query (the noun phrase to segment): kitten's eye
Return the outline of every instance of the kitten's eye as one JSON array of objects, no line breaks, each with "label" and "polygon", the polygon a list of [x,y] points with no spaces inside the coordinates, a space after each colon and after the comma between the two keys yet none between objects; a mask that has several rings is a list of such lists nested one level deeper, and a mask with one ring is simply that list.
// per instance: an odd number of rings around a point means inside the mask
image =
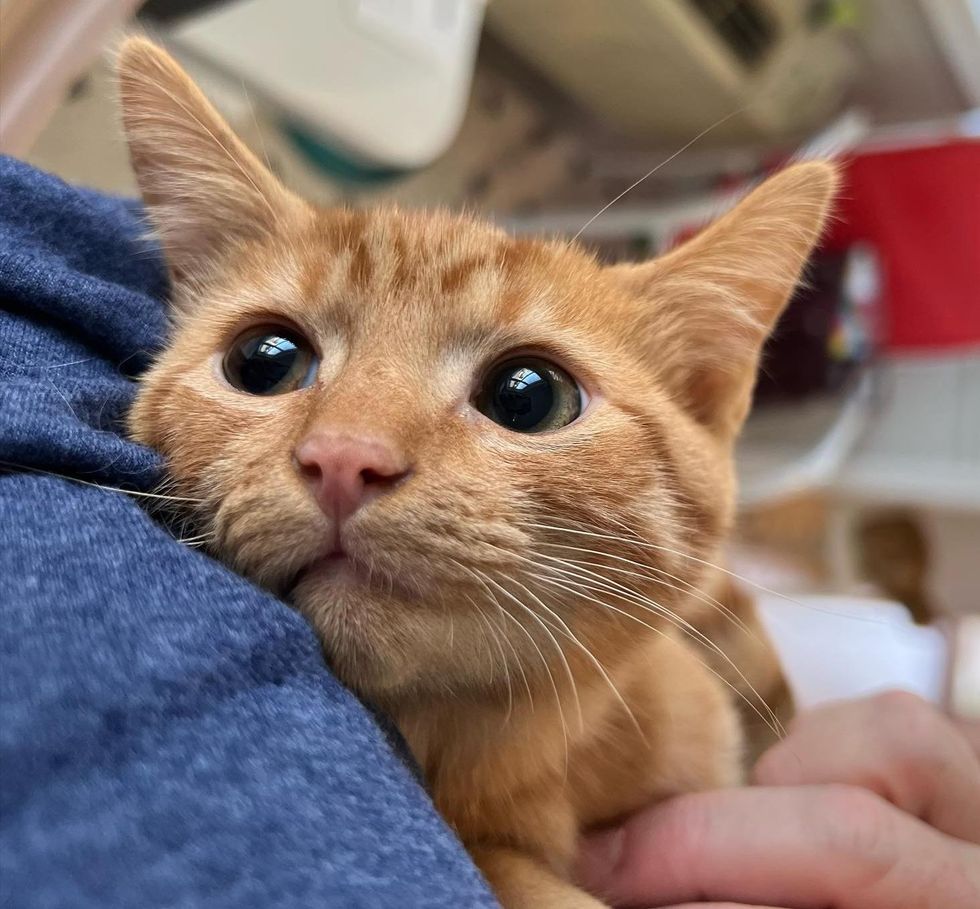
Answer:
[{"label": "kitten's eye", "polygon": [[253,395],[272,395],[285,393],[313,384],[317,363],[310,345],[295,329],[266,325],[250,329],[234,341],[225,356],[223,363],[224,376],[233,387]]},{"label": "kitten's eye", "polygon": [[474,403],[479,411],[502,426],[520,432],[532,433],[558,429],[572,423],[580,414],[582,407],[582,394],[575,380],[559,367],[539,358],[527,356],[515,358],[494,366],[485,377],[482,388],[477,393]]}]

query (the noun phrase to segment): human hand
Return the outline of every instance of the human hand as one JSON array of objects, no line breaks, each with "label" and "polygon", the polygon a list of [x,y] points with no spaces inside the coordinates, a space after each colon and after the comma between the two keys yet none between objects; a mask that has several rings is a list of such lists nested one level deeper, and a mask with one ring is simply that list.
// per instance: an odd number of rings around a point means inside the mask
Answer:
[{"label": "human hand", "polygon": [[830,705],[799,716],[786,738],[765,753],[754,768],[754,787],[679,796],[640,812],[619,828],[595,835],[585,842],[578,865],[582,884],[615,906],[730,909],[762,906],[795,909],[961,909],[980,906],[980,762],[968,735],[927,703],[908,693],[889,694]]}]

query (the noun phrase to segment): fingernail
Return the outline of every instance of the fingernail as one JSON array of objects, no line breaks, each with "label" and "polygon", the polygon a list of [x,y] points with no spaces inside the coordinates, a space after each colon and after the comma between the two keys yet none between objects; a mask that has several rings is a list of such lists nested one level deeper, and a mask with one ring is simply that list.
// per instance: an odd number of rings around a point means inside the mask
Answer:
[{"label": "fingernail", "polygon": [[617,827],[584,837],[581,844],[575,868],[575,879],[592,892],[602,892],[614,878],[623,855],[625,843],[625,828]]}]

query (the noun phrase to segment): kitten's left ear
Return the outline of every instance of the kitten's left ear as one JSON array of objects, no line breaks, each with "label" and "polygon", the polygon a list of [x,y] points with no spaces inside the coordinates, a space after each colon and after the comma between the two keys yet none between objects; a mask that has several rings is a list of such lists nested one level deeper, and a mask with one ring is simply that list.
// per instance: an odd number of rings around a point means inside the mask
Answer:
[{"label": "kitten's left ear", "polygon": [[182,68],[167,52],[144,38],[128,38],[120,48],[117,65],[123,121],[133,169],[146,206],[176,282],[207,274],[233,242],[269,234],[290,214],[303,209],[303,203],[284,188],[239,139]]},{"label": "kitten's left ear", "polygon": [[607,272],[640,300],[639,322],[644,354],[659,369],[672,393],[696,418],[723,438],[735,437],[749,408],[761,347],[789,299],[807,259],[821,233],[838,184],[837,168],[828,162],[814,162],[792,166],[763,183],[732,210],[686,244],[660,258],[644,264],[612,267]]}]

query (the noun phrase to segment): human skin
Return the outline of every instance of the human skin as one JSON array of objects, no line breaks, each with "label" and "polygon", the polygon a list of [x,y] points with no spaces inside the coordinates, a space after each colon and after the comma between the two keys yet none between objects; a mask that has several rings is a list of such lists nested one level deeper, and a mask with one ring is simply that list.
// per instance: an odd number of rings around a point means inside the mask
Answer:
[{"label": "human skin", "polygon": [[582,884],[617,907],[671,907],[675,909],[928,909],[980,906],[980,739],[976,725],[956,723],[922,700],[907,693],[892,692],[865,699],[831,704],[798,717],[786,738],[762,755],[753,772],[754,787],[684,795],[635,814],[623,826],[594,835],[584,843],[577,869]]}]

